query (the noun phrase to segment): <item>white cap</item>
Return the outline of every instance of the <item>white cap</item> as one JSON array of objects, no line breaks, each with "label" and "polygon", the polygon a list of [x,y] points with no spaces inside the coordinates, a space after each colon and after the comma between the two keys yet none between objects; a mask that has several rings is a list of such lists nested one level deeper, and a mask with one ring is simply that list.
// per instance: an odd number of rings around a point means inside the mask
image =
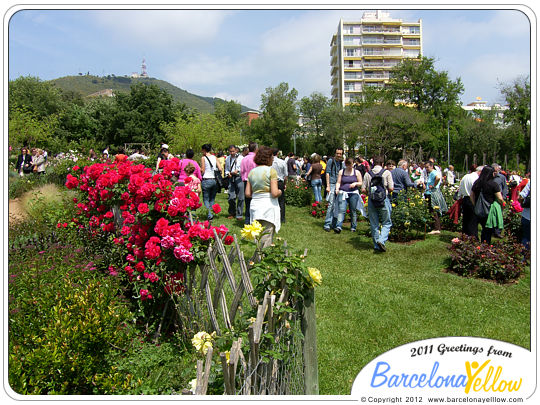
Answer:
[{"label": "white cap", "polygon": [[166,144],[164,144],[160,146],[162,147],[160,148],[165,149],[169,149],[169,146]]}]

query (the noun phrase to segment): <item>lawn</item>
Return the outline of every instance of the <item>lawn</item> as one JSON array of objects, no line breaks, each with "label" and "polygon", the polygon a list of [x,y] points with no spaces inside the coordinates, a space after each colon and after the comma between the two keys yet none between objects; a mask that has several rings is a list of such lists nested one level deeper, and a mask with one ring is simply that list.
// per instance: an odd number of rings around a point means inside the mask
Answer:
[{"label": "lawn", "polygon": [[[307,209],[287,206],[285,222],[278,235],[287,241],[291,248],[301,251],[308,247],[307,264],[322,271],[323,282],[316,290],[317,336],[320,395],[349,395],[353,381],[360,370],[370,361],[382,353],[403,344],[422,339],[446,336],[468,336],[492,338],[512,343],[530,349],[530,268],[518,283],[503,285],[476,279],[468,279],[446,272],[450,240],[457,235],[447,231],[410,244],[389,243],[387,254],[373,252],[371,238],[365,234],[369,227],[366,219],[360,220],[357,233],[352,233],[346,223],[342,234],[327,233],[322,230],[323,219],[312,218]],[[224,212],[213,222],[227,225],[232,233],[239,234],[243,224],[226,218],[227,203],[225,194],[219,194],[217,200]]]}]

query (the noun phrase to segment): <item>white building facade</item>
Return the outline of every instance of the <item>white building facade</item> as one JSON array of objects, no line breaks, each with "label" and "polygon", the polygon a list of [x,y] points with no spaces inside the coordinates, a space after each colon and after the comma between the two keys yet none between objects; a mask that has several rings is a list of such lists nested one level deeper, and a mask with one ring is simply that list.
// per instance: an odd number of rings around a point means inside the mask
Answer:
[{"label": "white building facade", "polygon": [[391,18],[389,13],[381,11],[364,12],[360,21],[340,21],[337,32],[332,36],[330,53],[331,61],[331,92],[332,100],[339,102],[343,107],[362,97],[362,92],[367,86],[383,87],[389,82],[391,69],[397,65],[405,58],[419,58],[422,54],[422,21],[408,22]]}]

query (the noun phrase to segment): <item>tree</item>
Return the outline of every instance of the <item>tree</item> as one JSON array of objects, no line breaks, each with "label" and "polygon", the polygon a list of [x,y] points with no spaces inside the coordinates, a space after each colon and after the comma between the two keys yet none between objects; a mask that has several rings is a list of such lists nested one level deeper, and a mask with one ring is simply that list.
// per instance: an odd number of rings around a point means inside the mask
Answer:
[{"label": "tree", "polygon": [[265,134],[265,143],[269,146],[275,146],[285,152],[292,150],[291,140],[293,135],[298,128],[298,115],[296,105],[297,96],[298,92],[294,88],[290,90],[287,83],[282,82],[276,88],[267,88],[265,94],[261,95],[262,105],[261,103],[262,116],[260,125],[264,128]]},{"label": "tree", "polygon": [[303,97],[299,103],[299,109],[300,113],[303,117],[304,122],[301,130],[306,133],[311,133],[317,136],[322,135],[322,115],[324,111],[330,104],[329,99],[321,93],[315,92],[308,97]]},{"label": "tree", "polygon": [[242,108],[240,103],[232,100],[228,101],[217,99],[214,104],[215,108],[214,113],[217,117],[223,121],[229,126],[231,127],[235,125],[239,122],[241,116],[241,112]]},{"label": "tree", "polygon": [[38,118],[32,113],[22,108],[13,108],[10,114],[9,121],[9,144],[15,147],[19,147],[25,145],[30,147],[37,146],[43,148],[48,148],[50,142],[53,138],[49,135],[54,132],[58,124],[57,115],[51,115],[44,118]]},{"label": "tree", "polygon": [[39,78],[27,76],[28,77],[20,77],[13,81],[9,82],[9,111],[10,115],[15,110],[19,111],[22,109],[31,113],[37,119],[43,118],[61,111],[63,107],[63,102],[59,91],[49,83],[41,81]]},{"label": "tree", "polygon": [[434,59],[423,57],[419,60],[411,59],[405,59],[397,66],[392,70],[390,83],[386,91],[390,99],[394,102],[403,102],[406,104],[412,104],[418,111],[431,113],[445,127],[448,121],[456,112],[460,104],[459,96],[464,90],[460,77],[454,81],[450,80],[447,72],[439,72],[434,69]]},{"label": "tree", "polygon": [[242,144],[242,137],[240,131],[239,126],[230,127],[225,120],[219,118],[212,114],[199,114],[188,120],[184,119],[181,113],[177,112],[176,118],[171,122],[162,124],[162,128],[168,141],[169,147],[172,153],[183,153],[189,148],[194,149],[197,153],[203,144],[210,143],[215,151],[224,150],[231,144]]},{"label": "tree", "polygon": [[116,93],[116,104],[111,119],[111,124],[108,128],[107,138],[111,144],[121,145],[127,142],[147,142],[156,145],[166,142],[170,142],[161,126],[164,123],[171,122],[174,118],[173,100],[171,95],[153,84],[138,83],[132,86],[129,94]]},{"label": "tree", "polygon": [[517,152],[523,157],[530,158],[531,138],[531,99],[530,78],[528,77],[521,77],[516,79],[510,84],[500,86],[501,93],[505,98],[508,108],[504,113],[504,122],[509,126],[508,131],[518,136],[518,141],[521,145]]}]

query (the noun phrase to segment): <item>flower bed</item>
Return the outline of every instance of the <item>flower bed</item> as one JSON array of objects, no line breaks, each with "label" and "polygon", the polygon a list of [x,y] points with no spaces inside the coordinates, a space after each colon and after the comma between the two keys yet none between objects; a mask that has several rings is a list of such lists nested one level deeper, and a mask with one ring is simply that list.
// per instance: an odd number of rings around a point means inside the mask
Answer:
[{"label": "flower bed", "polygon": [[402,194],[398,197],[399,202],[392,205],[392,214],[391,212],[392,228],[390,234],[391,241],[404,242],[417,239],[426,232],[426,227],[431,219],[426,202],[421,192],[414,190]]},{"label": "flower bed", "polygon": [[506,283],[515,280],[521,276],[527,263],[528,253],[524,250],[522,245],[512,241],[508,242],[503,241],[492,244],[480,243],[475,238],[464,236],[463,239],[454,238],[449,248],[451,256],[450,270],[462,276],[480,278],[497,281],[499,283]]},{"label": "flower bed", "polygon": [[325,218],[329,203],[325,200],[324,201],[314,202],[313,202],[309,208],[309,211],[312,216],[316,218]]},{"label": "flower bed", "polygon": [[[120,163],[96,163],[81,169],[77,166],[72,167],[72,174],[67,175],[66,188],[79,190],[80,198],[73,199],[78,209],[72,221],[79,227],[88,231],[90,237],[107,241],[111,258],[109,265],[109,273],[117,277],[130,286],[134,297],[142,302],[163,299],[176,292],[180,292],[182,279],[187,265],[203,261],[209,243],[216,235],[223,237],[229,230],[224,226],[211,226],[209,222],[191,222],[189,213],[201,207],[198,195],[186,186],[175,187],[172,180],[178,171],[179,159],[161,162],[162,173],[153,174],[150,168],[128,161]],[[215,207],[213,211],[218,212],[220,207]]]},{"label": "flower bed", "polygon": [[306,180],[302,179],[294,180],[289,179],[286,183],[285,200],[286,205],[290,205],[298,207],[303,207],[307,206],[312,202],[313,194]]}]

